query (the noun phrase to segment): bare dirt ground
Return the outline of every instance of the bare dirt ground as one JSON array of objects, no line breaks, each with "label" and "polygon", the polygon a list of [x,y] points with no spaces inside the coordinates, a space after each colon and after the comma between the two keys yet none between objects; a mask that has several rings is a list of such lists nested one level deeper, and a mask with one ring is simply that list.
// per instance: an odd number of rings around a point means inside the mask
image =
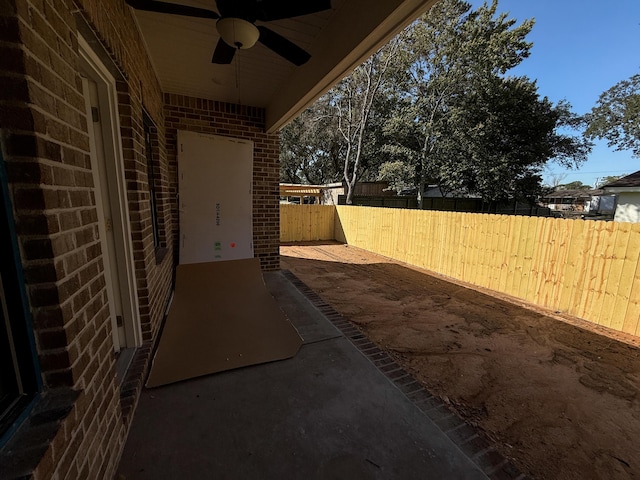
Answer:
[{"label": "bare dirt ground", "polygon": [[281,246],[282,268],[290,270],[337,310],[356,324],[376,344],[389,352],[433,394],[442,398],[462,417],[485,432],[504,456],[509,458],[524,472],[539,479],[640,479],[640,343],[636,337],[605,335],[579,320],[553,318],[540,309],[526,308],[501,296],[465,286],[350,246],[320,243]]}]

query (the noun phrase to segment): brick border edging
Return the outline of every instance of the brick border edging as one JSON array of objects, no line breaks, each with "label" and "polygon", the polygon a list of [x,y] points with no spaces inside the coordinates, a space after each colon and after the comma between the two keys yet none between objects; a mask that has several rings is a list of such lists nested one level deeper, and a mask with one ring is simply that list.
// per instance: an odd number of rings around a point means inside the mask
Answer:
[{"label": "brick border edging", "polygon": [[132,420],[150,365],[151,356],[153,351],[152,342],[148,341],[141,346],[137,348],[131,361],[124,378],[120,386],[120,403],[123,420],[128,429]]},{"label": "brick border edging", "polygon": [[530,477],[523,474],[512,463],[496,450],[482,432],[467,423],[455,413],[451,411],[443,401],[433,396],[409,373],[403,368],[385,351],[375,345],[347,318],[338,312],[293,273],[283,269],[282,274],[294,286],[366,357],[415,405],[473,462],[491,479],[500,480],[530,480]]}]

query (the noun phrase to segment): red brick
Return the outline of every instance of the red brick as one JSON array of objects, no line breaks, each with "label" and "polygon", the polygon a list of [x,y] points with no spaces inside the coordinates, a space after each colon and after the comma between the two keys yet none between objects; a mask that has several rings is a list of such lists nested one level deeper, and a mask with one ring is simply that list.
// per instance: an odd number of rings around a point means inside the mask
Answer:
[{"label": "red brick", "polygon": [[38,335],[38,342],[40,346],[43,350],[57,349],[62,348],[67,345],[67,336],[64,329],[56,329],[52,330],[39,331]]},{"label": "red brick", "polygon": [[[28,101],[29,96],[29,92],[26,80],[22,78],[0,76],[0,101],[12,101],[19,100]],[[0,56],[3,52],[0,47]],[[12,60],[16,62],[19,60]]]},{"label": "red brick", "polygon": [[[17,42],[20,40],[20,36],[18,24],[18,19],[15,17],[9,16],[9,12],[3,12],[3,16],[0,16],[0,41],[10,41]],[[12,3],[10,1],[7,5],[5,1],[2,6],[13,7]],[[4,67],[4,60],[1,65]]]}]

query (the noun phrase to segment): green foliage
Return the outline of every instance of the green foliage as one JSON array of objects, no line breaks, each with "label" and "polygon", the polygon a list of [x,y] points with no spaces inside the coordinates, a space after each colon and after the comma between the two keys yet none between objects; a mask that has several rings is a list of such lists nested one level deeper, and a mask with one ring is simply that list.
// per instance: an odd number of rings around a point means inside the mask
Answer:
[{"label": "green foliage", "polygon": [[608,176],[603,177],[597,182],[596,187],[597,188],[601,188],[606,185],[610,183],[612,183],[623,177],[627,176],[626,172],[625,174]]},{"label": "green foliage", "polygon": [[504,78],[504,74],[528,56],[532,44],[525,40],[533,25],[533,20],[528,20],[519,25],[505,14],[496,15],[497,1],[471,12],[469,3],[458,0],[442,0],[407,31],[407,43],[412,47],[407,57],[409,63],[404,102],[387,124],[387,133],[408,151],[406,159],[414,164],[417,175],[416,183],[422,191],[427,183],[437,183],[444,192],[455,190],[478,194],[487,200],[501,200],[509,198],[533,198],[539,193],[541,180],[540,172],[544,164],[552,158],[566,165],[572,165],[584,160],[590,145],[578,136],[559,133],[561,127],[577,125],[578,120],[565,102],[554,106],[546,99],[539,99],[535,83],[526,78]]},{"label": "green foliage", "polygon": [[337,133],[331,113],[327,97],[322,97],[280,132],[280,182],[290,183],[324,184],[340,180],[342,175],[341,160],[343,146]]},{"label": "green foliage", "polygon": [[555,106],[547,99],[538,98],[536,84],[525,78],[505,78],[494,76],[477,85],[476,89],[454,105],[447,117],[447,135],[456,141],[450,143],[443,159],[436,158],[438,182],[450,189],[462,190],[479,195],[486,200],[535,199],[541,192],[541,171],[548,159],[553,158],[568,163],[574,159],[583,160],[589,148],[582,143],[579,136],[572,137],[558,133],[557,125],[570,120],[571,115],[567,105],[562,103]]},{"label": "green foliage", "polygon": [[596,105],[586,117],[588,125],[585,135],[592,139],[597,138],[606,139],[610,147],[614,147],[618,150],[631,150],[636,157],[640,157],[640,74],[635,74],[628,79],[620,82],[601,94]]},{"label": "green foliage", "polygon": [[346,203],[350,205],[356,182],[369,170],[380,164],[383,147],[378,133],[387,117],[388,108],[393,102],[395,95],[392,91],[395,70],[394,64],[400,44],[399,38],[394,38],[355,69],[353,73],[337,84],[328,94],[338,132],[344,145],[343,166],[343,178],[347,186]]},{"label": "green foliage", "polygon": [[378,173],[376,180],[388,182],[391,189],[396,191],[396,193],[413,186],[415,175],[415,169],[411,164],[398,160],[388,161],[381,164]]},{"label": "green foliage", "polygon": [[397,191],[413,185],[419,187],[419,200],[427,184],[438,184],[442,192],[463,191],[491,200],[534,198],[541,190],[541,169],[550,159],[569,167],[585,160],[590,147],[589,141],[573,133],[581,122],[565,101],[555,105],[546,98],[539,98],[536,83],[526,78],[504,77],[507,72],[528,57],[532,44],[525,39],[535,24],[531,19],[518,24],[506,14],[497,14],[498,0],[472,11],[470,3],[460,0],[440,0],[429,11],[332,89],[312,107],[283,131],[281,139],[283,171],[286,178],[315,179],[323,177],[315,167],[328,169],[333,180],[338,175],[337,164],[342,165],[342,179],[346,181],[350,194],[359,179],[386,179]]},{"label": "green foliage", "polygon": [[399,40],[395,38],[355,69],[353,73],[341,81],[281,132],[281,178],[290,181],[317,181],[323,179],[331,181],[344,180],[348,189],[346,203],[350,203],[356,182],[363,178],[376,178],[378,166],[385,160],[383,139],[380,134],[396,95],[392,88],[395,73],[393,61],[399,45]]},{"label": "green foliage", "polygon": [[558,185],[557,189],[560,190],[588,190],[592,189],[592,186],[584,183],[580,181],[572,181],[574,182],[565,183],[567,184]]}]

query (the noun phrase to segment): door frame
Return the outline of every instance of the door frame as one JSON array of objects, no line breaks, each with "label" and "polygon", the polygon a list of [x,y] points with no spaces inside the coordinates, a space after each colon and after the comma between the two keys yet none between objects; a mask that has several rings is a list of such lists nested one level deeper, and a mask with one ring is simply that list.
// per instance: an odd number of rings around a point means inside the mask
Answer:
[{"label": "door frame", "polygon": [[[113,161],[106,161],[107,181],[109,185],[109,195],[116,252],[117,272],[111,272],[109,262],[103,262],[106,275],[117,275],[122,300],[123,320],[125,332],[126,345],[120,345],[117,330],[113,332],[115,350],[126,347],[130,348],[142,345],[142,333],[139,309],[129,215],[118,111],[116,83],[114,78],[84,38],[79,35],[78,42],[81,73],[97,83],[105,158]],[[98,218],[103,254],[105,255],[105,231],[104,218]],[[91,151],[91,166],[95,180],[98,172],[96,153]],[[97,207],[102,211],[100,195],[95,195]],[[93,135],[92,127],[88,124],[89,136]],[[94,188],[100,188],[100,181],[95,181]]]}]

